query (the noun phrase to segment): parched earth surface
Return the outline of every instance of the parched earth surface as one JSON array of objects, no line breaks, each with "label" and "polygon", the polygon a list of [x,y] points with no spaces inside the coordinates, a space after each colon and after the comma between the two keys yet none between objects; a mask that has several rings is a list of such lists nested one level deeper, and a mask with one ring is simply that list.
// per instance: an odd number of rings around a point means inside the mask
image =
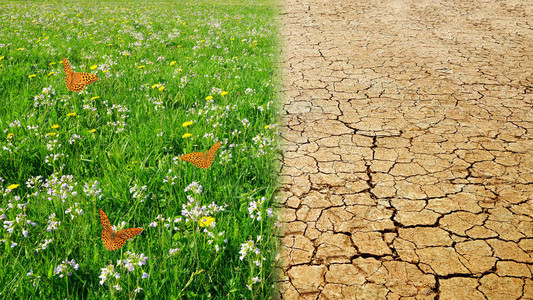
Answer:
[{"label": "parched earth surface", "polygon": [[281,271],[278,298],[297,299],[533,299],[533,1],[467,1],[285,0],[283,7],[284,68],[285,72],[283,186],[279,199],[282,208]]}]

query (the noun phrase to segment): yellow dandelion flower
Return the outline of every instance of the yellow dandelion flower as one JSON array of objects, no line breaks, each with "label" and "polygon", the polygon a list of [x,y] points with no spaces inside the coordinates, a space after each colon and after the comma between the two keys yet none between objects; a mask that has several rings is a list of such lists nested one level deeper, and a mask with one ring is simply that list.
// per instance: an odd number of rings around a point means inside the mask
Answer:
[{"label": "yellow dandelion flower", "polygon": [[187,138],[193,135],[189,133],[185,133],[182,137],[183,138]]},{"label": "yellow dandelion flower", "polygon": [[222,91],[220,95],[223,96],[227,95],[229,93],[226,91]]},{"label": "yellow dandelion flower", "polygon": [[170,66],[172,66],[176,64],[176,61],[172,61],[170,64]]},{"label": "yellow dandelion flower", "polygon": [[8,186],[8,189],[13,190],[20,186],[20,184],[12,184]]},{"label": "yellow dandelion flower", "polygon": [[5,56],[0,56],[0,60],[3,60]]},{"label": "yellow dandelion flower", "polygon": [[32,74],[27,77],[29,78],[33,78],[37,76],[34,74]]},{"label": "yellow dandelion flower", "polygon": [[234,41],[236,39],[234,38],[230,38],[230,41]]},{"label": "yellow dandelion flower", "polygon": [[96,132],[96,129],[93,129],[89,130],[89,132],[94,133]]},{"label": "yellow dandelion flower", "polygon": [[13,137],[14,135],[14,133],[10,133],[7,135],[7,139],[9,139]]},{"label": "yellow dandelion flower", "polygon": [[267,125],[263,128],[268,129],[269,129],[271,125]]},{"label": "yellow dandelion flower", "polygon": [[160,91],[162,91],[166,88],[164,86],[160,86],[158,89]]},{"label": "yellow dandelion flower", "polygon": [[50,76],[56,73],[56,72],[53,71],[49,73],[48,76]]},{"label": "yellow dandelion flower", "polygon": [[159,84],[155,84],[150,87],[153,89],[159,86]]},{"label": "yellow dandelion flower", "polygon": [[73,113],[69,113],[65,116],[70,117],[75,117],[77,115],[76,112],[71,112]]},{"label": "yellow dandelion flower", "polygon": [[182,125],[182,127],[187,127],[193,124],[193,122],[191,121],[186,121],[188,122],[184,122]]},{"label": "yellow dandelion flower", "polygon": [[98,65],[92,65],[90,68],[90,70],[94,70],[97,69]]},{"label": "yellow dandelion flower", "polygon": [[58,124],[55,124],[51,126],[52,129],[56,129],[60,127]]},{"label": "yellow dandelion flower", "polygon": [[100,98],[100,96],[96,96],[94,97],[93,97],[89,100],[94,100]]},{"label": "yellow dandelion flower", "polygon": [[182,69],[181,68],[176,71],[181,72],[182,72]]},{"label": "yellow dandelion flower", "polygon": [[208,96],[204,99],[206,100],[210,100],[213,99],[213,96]]},{"label": "yellow dandelion flower", "polygon": [[136,67],[139,69],[145,68],[145,65],[141,65],[141,66]]},{"label": "yellow dandelion flower", "polygon": [[54,136],[58,133],[54,132],[51,132],[46,134],[49,136]]},{"label": "yellow dandelion flower", "polygon": [[23,48],[19,48],[15,50],[20,51],[24,50],[24,48]]},{"label": "yellow dandelion flower", "polygon": [[199,226],[202,227],[207,227],[211,225],[215,220],[215,218],[208,216],[204,217],[202,217],[199,221]]}]

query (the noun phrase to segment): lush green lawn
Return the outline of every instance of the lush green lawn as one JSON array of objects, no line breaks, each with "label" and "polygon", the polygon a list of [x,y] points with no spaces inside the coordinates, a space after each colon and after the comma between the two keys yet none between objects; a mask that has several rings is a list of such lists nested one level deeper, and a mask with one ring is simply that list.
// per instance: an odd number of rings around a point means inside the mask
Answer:
[{"label": "lush green lawn", "polygon": [[[277,183],[275,159],[277,153],[276,98],[276,25],[273,21],[276,13],[273,1],[133,1],[113,2],[95,1],[0,1],[0,191],[0,213],[3,224],[0,234],[0,298],[43,298],[58,299],[93,298],[138,298],[261,299],[270,297],[273,280],[275,218],[270,214]],[[106,250],[101,242],[100,208],[118,229],[141,227],[144,231],[115,251]],[[61,59],[67,58],[74,71],[94,73],[100,79],[79,93],[67,91]],[[180,159],[184,153],[208,151],[217,141],[222,143],[210,168],[202,169]]]}]

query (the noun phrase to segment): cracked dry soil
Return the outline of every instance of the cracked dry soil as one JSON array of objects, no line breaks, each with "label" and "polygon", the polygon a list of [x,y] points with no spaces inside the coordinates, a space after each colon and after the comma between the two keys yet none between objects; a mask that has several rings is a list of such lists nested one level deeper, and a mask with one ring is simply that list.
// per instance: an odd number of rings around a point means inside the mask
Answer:
[{"label": "cracked dry soil", "polygon": [[279,199],[282,213],[281,256],[278,299],[533,299],[533,1],[370,1],[286,0],[282,7],[285,84],[282,183]]}]

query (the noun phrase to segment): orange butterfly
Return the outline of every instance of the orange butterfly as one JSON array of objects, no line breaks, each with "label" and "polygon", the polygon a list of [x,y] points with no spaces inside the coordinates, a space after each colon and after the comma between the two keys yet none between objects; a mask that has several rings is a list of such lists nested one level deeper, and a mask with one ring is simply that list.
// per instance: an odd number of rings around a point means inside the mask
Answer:
[{"label": "orange butterfly", "polygon": [[132,228],[121,230],[117,232],[113,230],[109,221],[105,213],[100,208],[99,213],[102,226],[104,228],[101,235],[104,246],[109,250],[113,251],[118,249],[122,247],[125,243],[127,239],[131,239],[136,235],[141,233],[143,229],[141,228]]},{"label": "orange butterfly", "polygon": [[79,92],[83,90],[85,86],[98,80],[98,77],[92,74],[88,73],[83,73],[77,72],[73,72],[67,60],[63,57],[63,64],[65,75],[66,73],[65,82],[67,87],[70,91]]},{"label": "orange butterfly", "polygon": [[204,153],[200,152],[197,152],[186,154],[182,156],[181,157],[182,160],[187,161],[192,163],[197,167],[206,169],[210,167],[214,159],[215,155],[221,144],[220,142],[217,142],[210,150]]}]

